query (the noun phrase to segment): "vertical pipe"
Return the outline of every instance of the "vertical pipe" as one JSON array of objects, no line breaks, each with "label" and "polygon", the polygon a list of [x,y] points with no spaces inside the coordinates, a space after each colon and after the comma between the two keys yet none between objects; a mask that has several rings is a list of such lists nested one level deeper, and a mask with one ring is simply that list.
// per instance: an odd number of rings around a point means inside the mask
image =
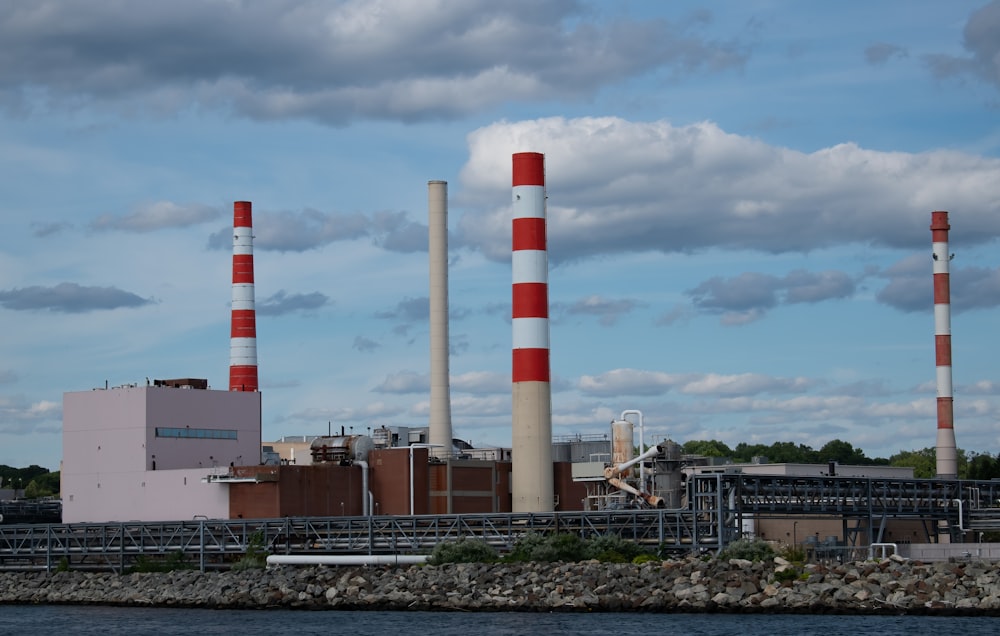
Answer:
[{"label": "vertical pipe", "polygon": [[[644,421],[642,412],[639,410],[631,409],[622,411],[620,418],[625,421],[628,415],[633,414],[638,416],[640,434],[639,455],[646,452],[644,432]],[[645,480],[644,462],[640,462],[639,467],[639,480],[640,490],[647,492],[652,492],[652,488],[647,490]]]},{"label": "vertical pipe", "polygon": [[551,418],[551,406],[546,235],[546,203],[544,169],[544,156],[539,153],[516,153],[513,158],[512,328],[513,335],[512,368],[512,504],[513,512],[552,512],[554,507]]},{"label": "vertical pipe", "polygon": [[430,306],[430,404],[429,441],[432,446],[431,453],[439,457],[449,457],[453,449],[449,377],[448,273],[447,206],[447,181],[428,181],[429,234]]},{"label": "vertical pipe", "polygon": [[255,316],[254,277],[252,241],[252,202],[238,201],[234,203],[233,258],[231,338],[229,391],[258,391],[258,379]]},{"label": "vertical pipe", "polygon": [[957,478],[957,450],[953,424],[953,410],[950,305],[950,282],[949,265],[951,257],[949,253],[948,234],[950,228],[947,211],[934,211],[932,215],[932,220],[930,228],[932,232],[936,370],[937,384],[937,416],[936,469],[938,478]]}]

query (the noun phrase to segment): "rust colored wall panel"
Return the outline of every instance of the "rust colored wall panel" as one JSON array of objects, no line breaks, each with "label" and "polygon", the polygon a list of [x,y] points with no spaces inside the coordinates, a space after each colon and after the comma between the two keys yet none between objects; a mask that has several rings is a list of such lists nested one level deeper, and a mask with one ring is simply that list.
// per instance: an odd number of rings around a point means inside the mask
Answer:
[{"label": "rust colored wall panel", "polygon": [[583,510],[583,502],[587,495],[586,486],[581,482],[574,482],[572,478],[572,464],[568,462],[554,462],[553,468],[554,488],[559,502],[555,509],[557,511],[576,511]]},{"label": "rust colored wall panel", "polygon": [[[363,512],[363,501],[361,497],[362,475],[360,466],[343,466],[326,464],[311,466],[256,467],[258,478],[272,478],[276,480],[259,483],[230,483],[230,514],[232,518],[278,518],[286,516],[360,516]],[[255,467],[237,467],[236,473],[246,473],[239,476],[252,476]]]},{"label": "rust colored wall panel", "polygon": [[496,487],[500,505],[497,512],[512,512],[512,487],[511,478],[512,464],[507,460],[502,462],[497,462],[498,483]]},{"label": "rust colored wall panel", "polygon": [[474,466],[469,462],[454,462],[452,470],[452,487],[455,492],[482,491],[493,493],[495,489],[494,478],[494,462],[477,462]]},{"label": "rust colored wall panel", "polygon": [[277,482],[267,482],[263,483],[234,483],[229,485],[230,509],[230,519],[259,519],[279,517],[279,490]]},{"label": "rust colored wall panel", "polygon": [[[372,451],[369,457],[369,462],[372,468],[372,478],[370,486],[378,506],[378,514],[410,515],[410,455],[411,449],[407,447]],[[427,514],[431,512],[428,494],[429,484],[428,448],[412,448],[413,456],[414,514]]]}]

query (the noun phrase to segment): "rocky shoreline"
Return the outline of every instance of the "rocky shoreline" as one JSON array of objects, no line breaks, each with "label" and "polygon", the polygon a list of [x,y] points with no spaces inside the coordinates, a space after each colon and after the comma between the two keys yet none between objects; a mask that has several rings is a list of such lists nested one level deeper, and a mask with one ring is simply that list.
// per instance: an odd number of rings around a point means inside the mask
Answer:
[{"label": "rocky shoreline", "polygon": [[308,609],[471,611],[591,611],[946,614],[1000,615],[1000,565],[986,562],[939,563],[912,562],[897,558],[830,565],[794,565],[777,557],[773,563],[692,559],[641,564],[573,563],[453,564],[440,566],[374,567],[281,566],[262,570],[199,572],[194,570],[120,575],[94,572],[0,573],[0,604],[90,604],[241,609],[291,608]]}]

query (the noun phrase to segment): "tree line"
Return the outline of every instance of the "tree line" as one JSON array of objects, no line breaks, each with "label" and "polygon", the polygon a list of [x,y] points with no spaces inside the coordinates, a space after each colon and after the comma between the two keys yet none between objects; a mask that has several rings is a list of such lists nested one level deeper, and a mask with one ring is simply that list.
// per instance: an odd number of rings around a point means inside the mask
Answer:
[{"label": "tree line", "polygon": [[[770,445],[741,443],[732,448],[717,440],[692,440],[681,445],[685,454],[727,458],[734,463],[752,463],[758,458],[764,458],[770,463],[826,464],[831,461],[847,465],[878,465],[914,468],[914,478],[936,478],[936,449],[932,447],[916,450],[901,451],[886,458],[880,457],[868,458],[862,450],[843,440],[833,439],[817,450],[808,445],[789,442],[776,442]],[[957,449],[958,477],[962,479],[985,480],[1000,478],[1000,454],[978,453]]]},{"label": "tree line", "polygon": [[60,475],[59,471],[51,472],[46,468],[36,465],[32,465],[25,468],[17,468],[0,464],[0,488],[14,490],[26,498],[32,499],[46,497],[58,496],[60,492]]}]

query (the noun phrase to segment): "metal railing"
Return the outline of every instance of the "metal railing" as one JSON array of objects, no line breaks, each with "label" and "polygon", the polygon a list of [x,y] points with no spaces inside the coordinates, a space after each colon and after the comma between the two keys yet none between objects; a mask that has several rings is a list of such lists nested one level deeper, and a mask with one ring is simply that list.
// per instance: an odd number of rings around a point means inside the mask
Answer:
[{"label": "metal railing", "polygon": [[227,568],[254,544],[273,554],[427,554],[440,542],[473,537],[481,539],[502,552],[510,551],[525,534],[571,532],[587,538],[611,533],[667,553],[719,550],[740,536],[740,520],[747,516],[837,516],[859,520],[871,535],[865,544],[881,540],[874,528],[888,517],[936,519],[959,529],[967,519],[985,524],[999,518],[990,508],[960,508],[953,504],[975,487],[979,502],[996,503],[1000,494],[1000,483],[933,480],[898,480],[831,477],[773,477],[722,473],[691,476],[688,481],[686,508],[674,510],[623,510],[397,516],[322,517],[245,520],[207,520],[89,524],[0,524],[0,570],[51,570],[61,567],[123,571],[143,559],[158,559],[178,554],[201,569]]}]

